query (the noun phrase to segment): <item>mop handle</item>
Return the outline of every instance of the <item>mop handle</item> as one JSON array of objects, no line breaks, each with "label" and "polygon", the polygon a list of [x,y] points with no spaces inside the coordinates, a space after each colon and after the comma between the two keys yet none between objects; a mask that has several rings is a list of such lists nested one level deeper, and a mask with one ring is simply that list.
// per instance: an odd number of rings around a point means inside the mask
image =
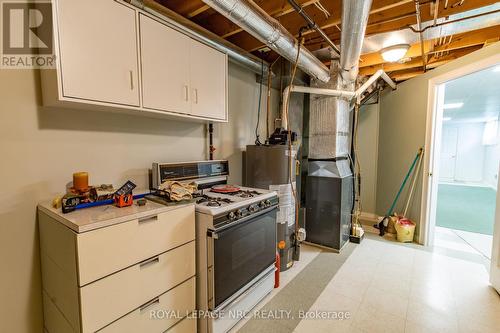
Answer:
[{"label": "mop handle", "polygon": [[424,149],[420,148],[408,172],[405,177],[393,202],[391,206],[386,215],[386,216],[390,216],[393,212],[393,210],[398,200],[398,199],[402,192],[414,168],[423,150]]},{"label": "mop handle", "polygon": [[423,151],[422,149],[419,160],[412,183],[411,188],[410,186],[410,191],[407,203],[406,204],[403,215],[405,217],[407,217],[407,214],[408,210],[414,191],[416,183],[420,169],[422,164],[423,156]]}]

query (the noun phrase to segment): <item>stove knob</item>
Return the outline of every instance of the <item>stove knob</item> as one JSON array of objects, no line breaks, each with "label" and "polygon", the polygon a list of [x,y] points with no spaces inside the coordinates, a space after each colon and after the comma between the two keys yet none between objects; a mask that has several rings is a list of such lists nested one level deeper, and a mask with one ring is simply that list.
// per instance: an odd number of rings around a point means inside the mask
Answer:
[{"label": "stove knob", "polygon": [[243,209],[238,209],[236,212],[236,216],[239,218],[243,216],[244,214],[244,213]]},{"label": "stove knob", "polygon": [[248,209],[251,213],[252,213],[256,212],[259,208],[260,207],[256,204],[252,205],[250,205]]},{"label": "stove knob", "polygon": [[228,215],[228,217],[231,221],[232,220],[236,219],[236,214],[234,212],[230,212]]},{"label": "stove knob", "polygon": [[265,208],[266,206],[266,205],[265,201],[261,201],[259,204],[259,205],[261,208]]},{"label": "stove knob", "polygon": [[271,205],[271,201],[269,200],[265,200],[265,203],[266,207],[270,207]]}]

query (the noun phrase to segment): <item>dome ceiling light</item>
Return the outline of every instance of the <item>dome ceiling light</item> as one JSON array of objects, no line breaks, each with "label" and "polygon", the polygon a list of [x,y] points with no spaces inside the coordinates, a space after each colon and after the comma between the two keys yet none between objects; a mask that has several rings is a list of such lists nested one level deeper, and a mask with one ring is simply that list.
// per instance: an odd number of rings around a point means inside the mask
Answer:
[{"label": "dome ceiling light", "polygon": [[382,58],[387,62],[397,62],[401,60],[406,54],[410,46],[409,44],[396,44],[398,45],[394,45],[386,47],[380,50]]}]

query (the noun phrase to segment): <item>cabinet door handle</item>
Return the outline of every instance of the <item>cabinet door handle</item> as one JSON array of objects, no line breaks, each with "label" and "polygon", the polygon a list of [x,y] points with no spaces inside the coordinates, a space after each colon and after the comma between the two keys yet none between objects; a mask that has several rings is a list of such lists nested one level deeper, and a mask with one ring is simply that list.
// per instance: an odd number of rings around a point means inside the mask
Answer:
[{"label": "cabinet door handle", "polygon": [[188,101],[189,99],[189,90],[188,85],[184,85],[184,89],[185,101]]},{"label": "cabinet door handle", "polygon": [[195,104],[198,104],[198,92],[197,88],[194,89],[195,97]]},{"label": "cabinet door handle", "polygon": [[151,265],[157,264],[160,261],[159,256],[158,256],[151,259],[146,260],[139,264],[139,268],[142,269]]},{"label": "cabinet door handle", "polygon": [[140,311],[141,313],[148,309],[149,308],[157,304],[161,304],[160,303],[159,297],[156,298],[140,307]]},{"label": "cabinet door handle", "polygon": [[129,71],[130,85],[130,89],[133,90],[134,90],[134,74],[132,70]]}]

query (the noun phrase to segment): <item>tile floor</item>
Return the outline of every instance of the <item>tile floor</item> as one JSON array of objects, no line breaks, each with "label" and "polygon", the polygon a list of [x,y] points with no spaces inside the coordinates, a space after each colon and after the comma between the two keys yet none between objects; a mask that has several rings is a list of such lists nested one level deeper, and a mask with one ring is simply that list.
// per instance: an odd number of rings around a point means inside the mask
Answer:
[{"label": "tile floor", "polygon": [[[416,245],[403,245],[370,234],[353,252],[326,287],[308,311],[344,311],[350,314],[349,319],[303,319],[292,331],[297,333],[348,332],[365,332],[370,333],[385,332],[468,332],[500,332],[500,298],[497,292],[489,286],[487,269],[483,263],[468,260],[442,252],[430,250]],[[295,267],[299,270],[304,269],[311,260],[318,254],[318,250],[307,247],[304,251],[304,260]],[[284,284],[259,305],[260,308],[299,272],[293,269],[282,276]],[[232,332],[236,332],[245,323],[240,323]],[[264,329],[258,333],[267,333]]]},{"label": "tile floor", "polygon": [[491,252],[492,250],[492,236],[472,233],[451,229],[436,226],[435,231],[434,252],[449,256],[452,256],[466,260],[475,262],[482,263],[486,266],[487,270],[489,270]]},{"label": "tile floor", "polygon": [[493,236],[465,231],[451,229],[455,234],[485,257],[491,260],[491,256],[493,241]]}]

